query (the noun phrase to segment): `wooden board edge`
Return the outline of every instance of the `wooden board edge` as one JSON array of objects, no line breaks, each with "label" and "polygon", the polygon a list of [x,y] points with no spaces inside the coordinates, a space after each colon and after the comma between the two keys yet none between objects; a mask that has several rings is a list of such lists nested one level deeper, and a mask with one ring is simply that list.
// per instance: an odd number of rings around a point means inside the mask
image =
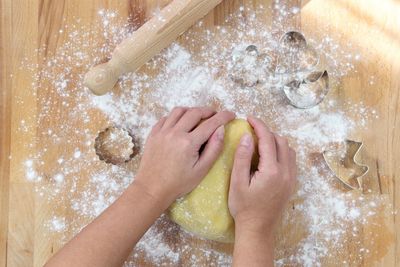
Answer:
[{"label": "wooden board edge", "polygon": [[9,1],[0,1],[0,66],[0,267],[4,267],[7,266],[7,250],[8,228],[9,195],[9,181],[10,159],[11,122],[11,90],[10,57],[6,56],[10,53],[11,33],[11,9]]}]

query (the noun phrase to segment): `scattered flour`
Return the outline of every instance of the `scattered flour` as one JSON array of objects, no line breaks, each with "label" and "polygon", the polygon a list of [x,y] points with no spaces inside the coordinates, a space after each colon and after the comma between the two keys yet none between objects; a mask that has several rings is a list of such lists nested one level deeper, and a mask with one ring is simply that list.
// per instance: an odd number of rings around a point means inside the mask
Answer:
[{"label": "scattered flour", "polygon": [[59,174],[56,174],[53,178],[56,183],[62,183],[64,180],[64,175],[61,173],[57,173]]},{"label": "scattered flour", "polygon": [[66,230],[66,219],[64,218],[54,216],[54,217],[50,219],[47,223],[47,224],[51,231],[56,232],[62,232]]},{"label": "scattered flour", "polygon": [[[319,108],[318,106],[304,112],[308,115],[307,121],[300,121],[300,123],[296,129],[282,129],[281,133],[286,136],[291,136],[300,144],[308,146],[320,147],[321,149],[325,149],[327,145],[334,143],[343,142],[352,130],[354,126],[354,122],[348,119],[343,113],[339,112],[331,113],[333,112],[320,112]],[[297,116],[293,114],[292,119],[295,119]]]}]

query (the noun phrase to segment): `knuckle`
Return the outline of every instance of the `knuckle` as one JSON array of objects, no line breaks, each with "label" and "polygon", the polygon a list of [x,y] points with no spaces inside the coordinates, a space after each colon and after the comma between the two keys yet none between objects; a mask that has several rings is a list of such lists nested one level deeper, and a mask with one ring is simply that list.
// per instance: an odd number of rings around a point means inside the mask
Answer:
[{"label": "knuckle", "polygon": [[167,117],[165,116],[163,117],[157,121],[158,122],[154,124],[152,128],[153,129],[157,128],[161,124],[165,121]]},{"label": "knuckle", "polygon": [[223,123],[232,116],[232,112],[228,111],[222,111],[220,112],[215,116],[216,120],[216,122],[220,124]]},{"label": "knuckle", "polygon": [[227,119],[232,119],[236,116],[235,115],[233,112],[229,111],[223,111],[224,113],[224,118]]},{"label": "knuckle", "polygon": [[264,124],[264,123],[261,119],[256,116],[250,116],[250,118],[254,121],[258,123],[260,123]]},{"label": "knuckle", "polygon": [[259,127],[263,128],[264,131],[270,132],[270,129],[264,121],[259,118],[255,117],[252,117],[258,125]]},{"label": "knuckle", "polygon": [[226,123],[230,118],[233,118],[233,113],[228,111],[220,111],[207,120],[208,127],[213,128],[215,128]]},{"label": "knuckle", "polygon": [[201,111],[201,109],[197,108],[192,108],[194,107],[190,108],[186,111],[191,115],[194,115],[200,113]]},{"label": "knuckle", "polygon": [[209,112],[215,112],[215,110],[213,108],[209,107],[202,107],[202,110]]},{"label": "knuckle", "polygon": [[181,137],[180,139],[180,143],[184,148],[188,148],[192,146],[193,144],[192,138],[191,140],[189,137]]},{"label": "knuckle", "polygon": [[270,133],[272,132],[267,132],[265,135],[265,141],[268,142],[275,142],[275,138],[274,134]]},{"label": "knuckle", "polygon": [[166,138],[170,141],[177,140],[181,139],[180,138],[181,133],[178,130],[174,129],[168,129],[164,134]]},{"label": "knuckle", "polygon": [[174,107],[171,112],[172,113],[177,113],[185,111],[184,110],[184,108],[180,106],[176,107]]},{"label": "knuckle", "polygon": [[175,132],[173,131],[169,131],[165,133],[164,134],[165,138],[169,141],[174,139],[175,137]]},{"label": "knuckle", "polygon": [[225,110],[224,110],[220,112],[219,113],[224,116],[230,116],[228,115],[232,114],[232,112]]},{"label": "knuckle", "polygon": [[276,165],[269,167],[268,172],[269,176],[274,177],[272,178],[277,178],[280,174],[280,170],[278,166]]},{"label": "knuckle", "polygon": [[275,137],[277,141],[280,145],[284,145],[286,146],[288,145],[288,141],[287,138],[277,135],[275,135]]},{"label": "knuckle", "polygon": [[236,152],[235,158],[236,157],[238,159],[245,159],[249,158],[250,154],[250,152],[246,149],[242,149],[244,148],[239,147]]}]

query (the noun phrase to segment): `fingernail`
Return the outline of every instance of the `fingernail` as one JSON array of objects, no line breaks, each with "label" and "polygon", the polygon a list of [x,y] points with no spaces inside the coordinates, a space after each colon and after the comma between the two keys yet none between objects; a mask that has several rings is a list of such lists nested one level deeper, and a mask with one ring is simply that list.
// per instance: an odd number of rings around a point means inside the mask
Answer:
[{"label": "fingernail", "polygon": [[218,140],[222,140],[221,141],[224,139],[224,134],[225,132],[223,124],[222,126],[221,126],[218,128],[216,133]]},{"label": "fingernail", "polygon": [[246,147],[249,148],[251,144],[252,140],[252,136],[251,138],[250,134],[246,134],[248,133],[244,134],[242,138],[241,139],[240,145],[241,143],[241,145]]}]

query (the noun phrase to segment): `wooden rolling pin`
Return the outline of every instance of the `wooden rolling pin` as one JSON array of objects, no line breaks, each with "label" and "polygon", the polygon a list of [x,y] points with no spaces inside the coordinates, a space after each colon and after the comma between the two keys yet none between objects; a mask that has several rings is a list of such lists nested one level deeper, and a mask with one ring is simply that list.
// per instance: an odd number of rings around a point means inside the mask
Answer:
[{"label": "wooden rolling pin", "polygon": [[97,95],[103,95],[112,89],[121,75],[125,73],[135,71],[143,65],[164,48],[171,44],[180,35],[190,27],[198,20],[203,17],[223,0],[174,0],[161,10],[159,14],[150,19],[129,37],[120,43],[113,52],[110,60],[106,63],[92,67],[84,77],[84,85],[90,88],[93,93]]}]

